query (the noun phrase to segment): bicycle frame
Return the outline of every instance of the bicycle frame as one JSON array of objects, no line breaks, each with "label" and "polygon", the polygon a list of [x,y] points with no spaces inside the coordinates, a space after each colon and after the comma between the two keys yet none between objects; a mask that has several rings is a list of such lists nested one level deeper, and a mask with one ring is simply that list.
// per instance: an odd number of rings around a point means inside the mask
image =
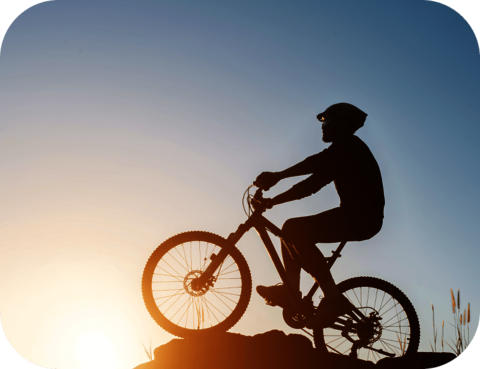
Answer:
[{"label": "bicycle frame", "polygon": [[[239,225],[236,231],[228,236],[227,241],[227,247],[222,248],[218,255],[214,255],[210,264],[199,279],[198,283],[201,285],[206,284],[212,277],[216,269],[218,268],[228,255],[231,247],[235,247],[236,244],[243,236],[247,232],[252,228],[256,230],[265,246],[280,277],[289,292],[290,297],[296,310],[299,311],[301,307],[301,301],[294,298],[295,292],[289,281],[283,264],[269,236],[267,231],[284,240],[282,231],[276,226],[262,215],[264,209],[260,209],[254,211],[245,223]],[[340,254],[347,241],[343,241],[336,249],[331,257],[326,257],[329,269],[332,267],[337,258],[341,256]],[[307,295],[304,298],[311,300],[319,286],[317,283],[314,283]]]},{"label": "bicycle frame", "polygon": [[[238,252],[236,245],[246,232],[253,228],[257,231],[287,291],[292,304],[283,304],[283,317],[286,324],[292,328],[301,329],[312,336],[317,344],[316,334],[320,337],[318,343],[341,355],[345,354],[337,350],[337,342],[333,348],[329,344],[343,338],[343,342],[348,346],[352,343],[350,356],[356,357],[359,349],[364,348],[389,357],[396,357],[399,351],[404,352],[407,337],[413,337],[413,352],[417,350],[419,342],[419,327],[418,318],[412,305],[406,296],[397,288],[388,282],[377,278],[367,277],[351,278],[340,283],[338,289],[351,302],[351,306],[330,319],[327,315],[323,321],[312,327],[313,318],[322,312],[322,304],[318,305],[318,299],[312,299],[320,285],[316,281],[305,296],[300,299],[299,292],[290,282],[286,271],[269,234],[279,237],[284,245],[290,250],[294,250],[285,233],[262,215],[270,202],[262,198],[262,189],[258,189],[252,198],[247,188],[247,199],[250,211],[246,211],[248,219],[226,238],[211,234],[206,238],[205,232],[190,232],[173,237],[158,248],[148,262],[142,280],[142,292],[149,311],[159,325],[171,332],[180,332],[180,336],[186,332],[200,329],[200,316],[204,316],[197,311],[199,321],[197,328],[186,327],[182,327],[173,321],[175,314],[170,318],[164,314],[178,301],[182,293],[189,299],[183,302],[180,309],[190,302],[180,319],[188,312],[193,298],[205,295],[211,288],[212,294],[218,298],[215,286],[222,270],[226,258],[231,255],[234,260],[226,269],[236,263],[242,280],[241,286],[227,288],[242,288],[237,302],[230,300],[238,305],[241,300],[243,305],[233,316],[233,311],[228,304],[232,314],[224,317],[231,320],[226,324],[227,329],[237,322],[247,307],[251,291],[251,276],[245,261]],[[181,287],[175,294],[167,296],[178,298],[163,312],[155,300],[153,285],[153,274],[161,259],[172,249],[183,246],[184,239],[188,242],[199,241],[199,253],[201,241],[207,242],[207,251],[203,260],[203,254],[199,254],[201,269],[193,271],[185,257],[187,274],[183,281],[185,293]],[[382,332],[396,332],[400,347],[396,348],[387,343],[375,348],[372,345],[382,337]],[[325,258],[327,266],[330,270],[346,244],[346,240],[339,244],[331,256]],[[375,291],[375,300],[373,306],[369,304],[370,288]],[[389,322],[397,316],[398,331],[389,329],[394,323]],[[368,288],[366,303],[362,297],[363,288]],[[389,318],[385,323],[385,331],[380,323],[384,315]],[[377,293],[383,291],[381,301],[377,307]],[[216,246],[207,257],[210,242]],[[402,333],[403,320],[410,331]],[[388,341],[395,341],[395,336],[388,334]],[[327,342],[325,336],[337,337]],[[169,275],[181,283],[182,278]],[[403,347],[398,334],[405,339]],[[211,328],[222,323],[216,316],[217,322]],[[306,327],[313,330],[313,335],[305,330]],[[327,329],[339,331],[332,334]],[[359,299],[355,290],[360,289]],[[302,266],[302,255],[298,255]],[[219,249],[218,255],[212,252]],[[178,260],[172,256],[175,261],[180,264]],[[329,300],[321,300],[327,304]],[[397,306],[402,309],[397,312]],[[385,315],[393,309],[392,313]],[[385,305],[385,310],[380,314]],[[172,282],[167,279],[166,283]]]}]

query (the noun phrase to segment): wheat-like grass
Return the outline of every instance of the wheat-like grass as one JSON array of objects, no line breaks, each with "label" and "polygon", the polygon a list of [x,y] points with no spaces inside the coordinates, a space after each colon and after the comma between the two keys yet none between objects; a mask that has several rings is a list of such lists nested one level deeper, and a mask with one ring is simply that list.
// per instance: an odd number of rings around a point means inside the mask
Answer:
[{"label": "wheat-like grass", "polygon": [[455,314],[455,306],[456,308],[455,300],[452,288],[451,290],[452,306],[453,313]]},{"label": "wheat-like grass", "polygon": [[441,340],[442,348],[442,352],[444,352],[444,319],[442,322],[442,336]]},{"label": "wheat-like grass", "polygon": [[468,324],[467,328],[468,330],[468,343],[470,340],[469,335],[469,331],[470,315],[470,303],[468,303],[468,312],[467,316]]},{"label": "wheat-like grass", "polygon": [[[452,311],[454,315],[454,324],[449,323],[454,329],[455,340],[451,338],[452,346],[444,338],[444,319],[442,322],[442,334],[441,338],[442,352],[444,352],[444,344],[446,343],[457,356],[463,352],[470,343],[469,325],[471,318],[470,302],[468,303],[467,309],[464,309],[463,314],[460,310],[460,289],[458,289],[456,300],[452,289],[450,287]],[[430,342],[431,350],[436,353],[436,348],[437,330],[435,326],[434,310],[434,306],[432,302],[433,328],[433,346]]]},{"label": "wheat-like grass", "polygon": [[406,339],[406,335],[405,335],[403,343],[397,331],[396,333],[398,342],[399,342],[401,353],[400,357],[401,356],[405,355],[406,346],[407,344]]}]

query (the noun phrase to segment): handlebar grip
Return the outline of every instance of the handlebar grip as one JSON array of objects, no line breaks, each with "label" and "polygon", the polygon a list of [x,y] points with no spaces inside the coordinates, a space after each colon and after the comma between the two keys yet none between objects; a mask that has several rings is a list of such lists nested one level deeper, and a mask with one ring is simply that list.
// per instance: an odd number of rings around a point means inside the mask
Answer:
[{"label": "handlebar grip", "polygon": [[259,200],[263,199],[263,189],[259,187],[256,191],[253,197],[258,200]]},{"label": "handlebar grip", "polygon": [[254,181],[253,184],[255,186],[259,188],[259,189],[264,191],[268,191],[272,186],[267,186],[264,184],[262,184],[256,181]]}]

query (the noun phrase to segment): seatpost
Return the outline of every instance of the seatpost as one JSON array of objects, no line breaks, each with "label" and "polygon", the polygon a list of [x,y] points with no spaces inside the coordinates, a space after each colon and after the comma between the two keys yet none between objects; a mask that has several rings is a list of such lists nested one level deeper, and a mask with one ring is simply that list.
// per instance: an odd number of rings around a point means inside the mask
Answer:
[{"label": "seatpost", "polygon": [[342,241],[335,251],[332,251],[332,256],[328,258],[327,259],[327,263],[329,267],[330,269],[338,257],[342,257],[340,253],[344,247],[346,245],[347,241]]},{"label": "seatpost", "polygon": [[[329,269],[331,269],[331,268],[338,257],[341,257],[340,253],[348,241],[344,241],[339,244],[339,245],[335,251],[332,251],[332,256],[330,257],[325,258]],[[314,283],[307,295],[303,298],[306,299],[310,300],[314,297],[313,296],[319,287],[318,283]]]}]

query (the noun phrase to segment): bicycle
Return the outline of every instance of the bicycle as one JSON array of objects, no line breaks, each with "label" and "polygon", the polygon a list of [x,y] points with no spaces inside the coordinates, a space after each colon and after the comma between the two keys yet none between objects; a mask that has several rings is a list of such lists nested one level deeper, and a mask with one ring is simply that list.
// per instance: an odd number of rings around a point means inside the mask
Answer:
[{"label": "bicycle", "polygon": [[[389,282],[373,277],[355,277],[341,282],[336,286],[354,305],[352,310],[324,326],[316,327],[310,332],[305,329],[305,322],[314,314],[321,296],[316,294],[319,287],[316,282],[302,299],[295,293],[288,280],[284,267],[267,232],[281,238],[282,231],[262,215],[267,209],[263,207],[252,209],[251,200],[263,201],[263,190],[259,187],[252,197],[249,186],[242,199],[248,219],[226,238],[208,232],[198,231],[181,233],[165,241],[153,252],[145,266],[142,279],[142,293],[148,311],[157,324],[170,333],[183,338],[225,332],[238,322],[246,310],[250,300],[252,289],[252,281],[248,263],[235,245],[251,227],[258,232],[284,284],[288,289],[293,307],[283,309],[283,317],[286,324],[292,328],[301,329],[312,337],[316,348],[321,353],[336,353],[375,362],[384,357],[395,357],[417,353],[420,337],[420,326],[414,307],[402,291]],[[331,256],[326,258],[330,269],[333,265],[347,242],[340,243]],[[245,207],[245,198],[248,205],[248,212]]]}]

